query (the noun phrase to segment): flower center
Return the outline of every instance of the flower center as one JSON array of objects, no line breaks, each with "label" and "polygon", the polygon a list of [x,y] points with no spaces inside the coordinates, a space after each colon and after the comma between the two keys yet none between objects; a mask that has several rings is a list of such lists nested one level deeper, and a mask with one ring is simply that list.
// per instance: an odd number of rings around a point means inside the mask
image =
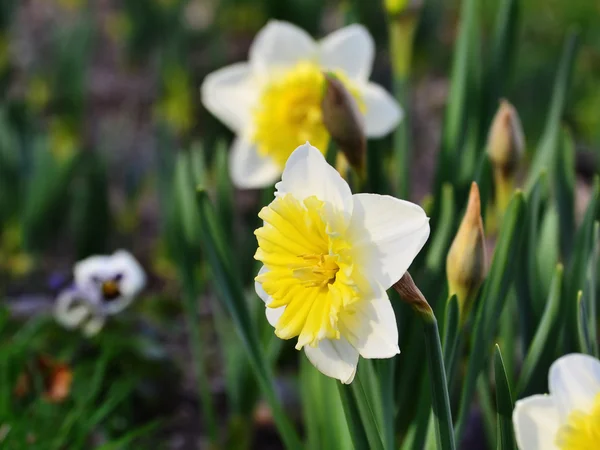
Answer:
[{"label": "flower center", "polygon": [[558,447],[562,450],[588,450],[593,448],[597,448],[600,443],[600,394],[598,394],[595,399],[594,405],[591,411],[587,413],[580,411],[573,411],[569,416],[567,421],[559,430],[556,442]]},{"label": "flower center", "polygon": [[[260,97],[257,107],[254,112],[254,130],[253,139],[256,144],[261,155],[270,157],[279,165],[283,167],[293,149],[309,140],[317,148],[327,150],[329,135],[323,123],[321,109],[321,103],[324,91],[325,79],[320,67],[316,64],[306,61],[300,63],[276,77],[265,86]],[[340,79],[358,102],[360,111],[365,111],[364,103],[357,88],[341,73],[336,72],[336,76]]]},{"label": "flower center", "polygon": [[272,300],[267,306],[271,308],[286,307],[275,327],[275,334],[282,339],[299,338],[296,348],[301,349],[305,344],[316,345],[320,339],[339,339],[338,317],[360,298],[360,290],[357,284],[357,274],[353,267],[349,243],[344,239],[343,216],[312,195],[301,202],[289,194],[277,198],[268,206],[262,209],[259,215],[265,224],[255,232],[258,240],[258,248],[255,257],[264,264],[266,271],[255,277]]}]

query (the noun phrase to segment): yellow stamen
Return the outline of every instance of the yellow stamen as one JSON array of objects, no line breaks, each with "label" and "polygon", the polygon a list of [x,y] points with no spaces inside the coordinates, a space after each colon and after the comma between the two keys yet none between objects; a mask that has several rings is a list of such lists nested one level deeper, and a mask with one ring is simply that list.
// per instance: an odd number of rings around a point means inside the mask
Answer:
[{"label": "yellow stamen", "polygon": [[[271,157],[277,164],[283,167],[293,149],[309,140],[313,146],[326,151],[329,140],[329,135],[323,123],[321,107],[325,84],[324,74],[319,66],[313,63],[305,61],[275,77],[264,88],[254,114],[254,130],[253,139],[257,146],[260,154]],[[364,112],[365,108],[364,103],[357,89],[343,73],[335,72],[336,76],[341,80],[359,104],[359,109]]]},{"label": "yellow stamen", "polygon": [[255,231],[259,245],[255,258],[263,262],[268,271],[255,278],[271,298],[270,308],[287,307],[276,325],[275,334],[282,339],[298,338],[297,349],[307,344],[315,346],[322,339],[340,339],[338,316],[343,313],[352,314],[353,305],[362,297],[361,292],[365,290],[364,285],[352,262],[351,247],[345,238],[344,221],[339,212],[334,212],[323,202],[313,196],[307,198],[302,202],[287,194],[275,199],[269,206],[262,209],[259,215],[264,221],[264,226]]},{"label": "yellow stamen", "polygon": [[572,412],[569,416],[566,423],[559,430],[556,441],[557,446],[562,450],[588,450],[596,448],[600,445],[600,394],[597,394],[593,407],[588,413],[578,410]]}]

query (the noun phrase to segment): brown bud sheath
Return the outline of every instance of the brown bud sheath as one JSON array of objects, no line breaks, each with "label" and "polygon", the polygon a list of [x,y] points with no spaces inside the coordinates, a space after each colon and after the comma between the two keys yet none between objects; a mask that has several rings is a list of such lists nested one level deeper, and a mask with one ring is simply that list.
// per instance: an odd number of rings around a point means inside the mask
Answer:
[{"label": "brown bud sheath", "polygon": [[466,211],[448,254],[446,262],[446,269],[450,295],[456,294],[460,308],[461,324],[467,318],[478,291],[486,275],[487,259],[483,226],[481,215],[480,196],[477,184],[473,181],[471,188]]},{"label": "brown bud sheath", "polygon": [[350,165],[362,176],[365,169],[366,143],[363,120],[356,101],[340,80],[331,73],[325,73],[325,90],[321,106],[323,122],[331,137],[338,147],[344,154]]},{"label": "brown bud sheath", "polygon": [[496,170],[500,170],[506,175],[511,176],[515,173],[524,152],[525,146],[525,140],[520,120],[516,110],[508,101],[503,99],[493,120],[488,137],[487,146],[487,153]]},{"label": "brown bud sheath", "polygon": [[393,287],[402,299],[417,311],[422,314],[433,315],[433,312],[429,304],[419,289],[414,282],[408,270],[393,286]]}]

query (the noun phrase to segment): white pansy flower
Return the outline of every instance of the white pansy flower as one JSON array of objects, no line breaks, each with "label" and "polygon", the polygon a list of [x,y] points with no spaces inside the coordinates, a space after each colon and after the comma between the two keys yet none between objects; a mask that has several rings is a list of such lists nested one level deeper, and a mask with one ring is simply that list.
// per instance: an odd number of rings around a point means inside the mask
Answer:
[{"label": "white pansy flower", "polygon": [[402,110],[392,96],[380,86],[369,81],[374,58],[374,41],[365,27],[356,24],[337,30],[318,42],[302,29],[287,22],[271,20],[256,36],[249,51],[249,61],[228,66],[209,74],[201,86],[202,101],[206,108],[236,133],[230,156],[230,172],[234,184],[241,188],[257,188],[270,185],[279,178],[291,149],[308,141],[324,152],[328,147],[329,136],[322,121],[321,104],[324,87],[324,71],[330,71],[336,74],[356,100],[363,117],[366,137],[381,137],[392,131],[401,119]]},{"label": "white pansy flower", "polygon": [[600,361],[590,356],[581,354],[570,354],[560,358],[552,364],[549,374],[549,395],[535,395],[516,402],[513,420],[518,447],[522,450],[588,450],[600,448]]},{"label": "white pansy flower", "polygon": [[77,286],[87,289],[97,289],[100,294],[97,298],[101,301],[100,309],[107,314],[115,314],[120,312],[128,306],[145,286],[146,278],[144,271],[136,259],[128,251],[120,250],[109,256],[99,255],[89,257],[75,264],[74,269],[74,281]]},{"label": "white pansy flower", "polygon": [[135,258],[128,251],[120,250],[109,256],[93,256],[76,263],[74,267],[74,285],[61,292],[56,301],[54,309],[55,318],[63,327],[71,329],[80,328],[86,336],[92,336],[98,333],[104,325],[108,316],[119,313],[129,306],[146,284],[146,276],[142,268]]},{"label": "white pansy flower", "polygon": [[360,355],[365,358],[389,358],[399,353],[397,323],[386,290],[402,277],[429,237],[429,220],[420,206],[390,196],[371,194],[352,194],[349,186],[336,170],[328,164],[318,149],[307,143],[292,153],[276,186],[275,199],[259,213],[264,225],[255,231],[259,245],[255,257],[263,263],[255,282],[256,291],[266,305],[266,315],[277,336],[283,339],[298,338],[296,348],[303,349],[311,362],[324,374],[348,384],[353,380]]}]

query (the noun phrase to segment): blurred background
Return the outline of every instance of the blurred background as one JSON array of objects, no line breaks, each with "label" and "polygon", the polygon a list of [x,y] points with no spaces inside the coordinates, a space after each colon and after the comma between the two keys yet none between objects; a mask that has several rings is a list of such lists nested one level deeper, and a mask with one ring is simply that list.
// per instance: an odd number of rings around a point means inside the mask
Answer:
[{"label": "blurred background", "polygon": [[[198,398],[181,297],[180,249],[197,256],[198,304],[208,381],[218,417],[230,417],[235,410],[258,431],[249,433],[234,420],[219,420],[233,440],[257,448],[281,448],[267,409],[243,396],[256,396],[256,392],[228,392],[228,377],[244,377],[230,368],[236,353],[222,350],[231,327],[215,302],[209,276],[191,237],[189,242],[178,241],[177,202],[173,202],[172,185],[178,182],[179,153],[201,149],[200,166],[214,186],[225,177],[227,150],[233,134],[200,105],[199,85],[207,74],[227,64],[245,60],[254,35],[271,18],[293,22],[319,38],[351,21],[363,23],[375,38],[377,53],[372,79],[390,90],[392,85],[385,8],[379,1],[263,0],[2,0],[0,4],[0,286],[3,381],[17,380],[27,367],[54,367],[59,363],[40,362],[40,354],[62,363],[74,374],[70,397],[56,405],[19,395],[5,383],[0,414],[0,442],[5,431],[2,414],[25,417],[34,425],[18,429],[31,448],[130,448],[140,436],[137,448],[207,448],[208,433]],[[584,181],[596,173],[600,138],[600,3],[590,0],[523,0],[514,62],[506,87],[507,96],[520,113],[528,143],[536,143],[543,130],[563,38],[571,28],[578,28],[582,40],[564,116],[576,144],[578,171]],[[459,1],[429,0],[423,5],[414,43],[410,103],[403,105],[412,130],[411,201],[422,202],[431,193],[457,29]],[[109,253],[125,247],[139,259],[150,277],[146,290],[133,307],[91,341],[55,325],[50,314],[56,294],[70,282],[72,264],[88,255]],[[259,191],[235,191],[229,186],[217,193],[217,206],[240,250],[240,270],[248,287],[255,271],[251,256],[256,243],[251,233],[258,223],[256,214],[262,201]],[[282,352],[278,385],[287,407],[293,411],[298,395],[287,375],[296,371],[293,347]],[[500,2],[482,2],[482,46],[484,53]],[[57,432],[77,438],[45,447],[43,436]],[[91,419],[81,424],[82,414]]]}]

